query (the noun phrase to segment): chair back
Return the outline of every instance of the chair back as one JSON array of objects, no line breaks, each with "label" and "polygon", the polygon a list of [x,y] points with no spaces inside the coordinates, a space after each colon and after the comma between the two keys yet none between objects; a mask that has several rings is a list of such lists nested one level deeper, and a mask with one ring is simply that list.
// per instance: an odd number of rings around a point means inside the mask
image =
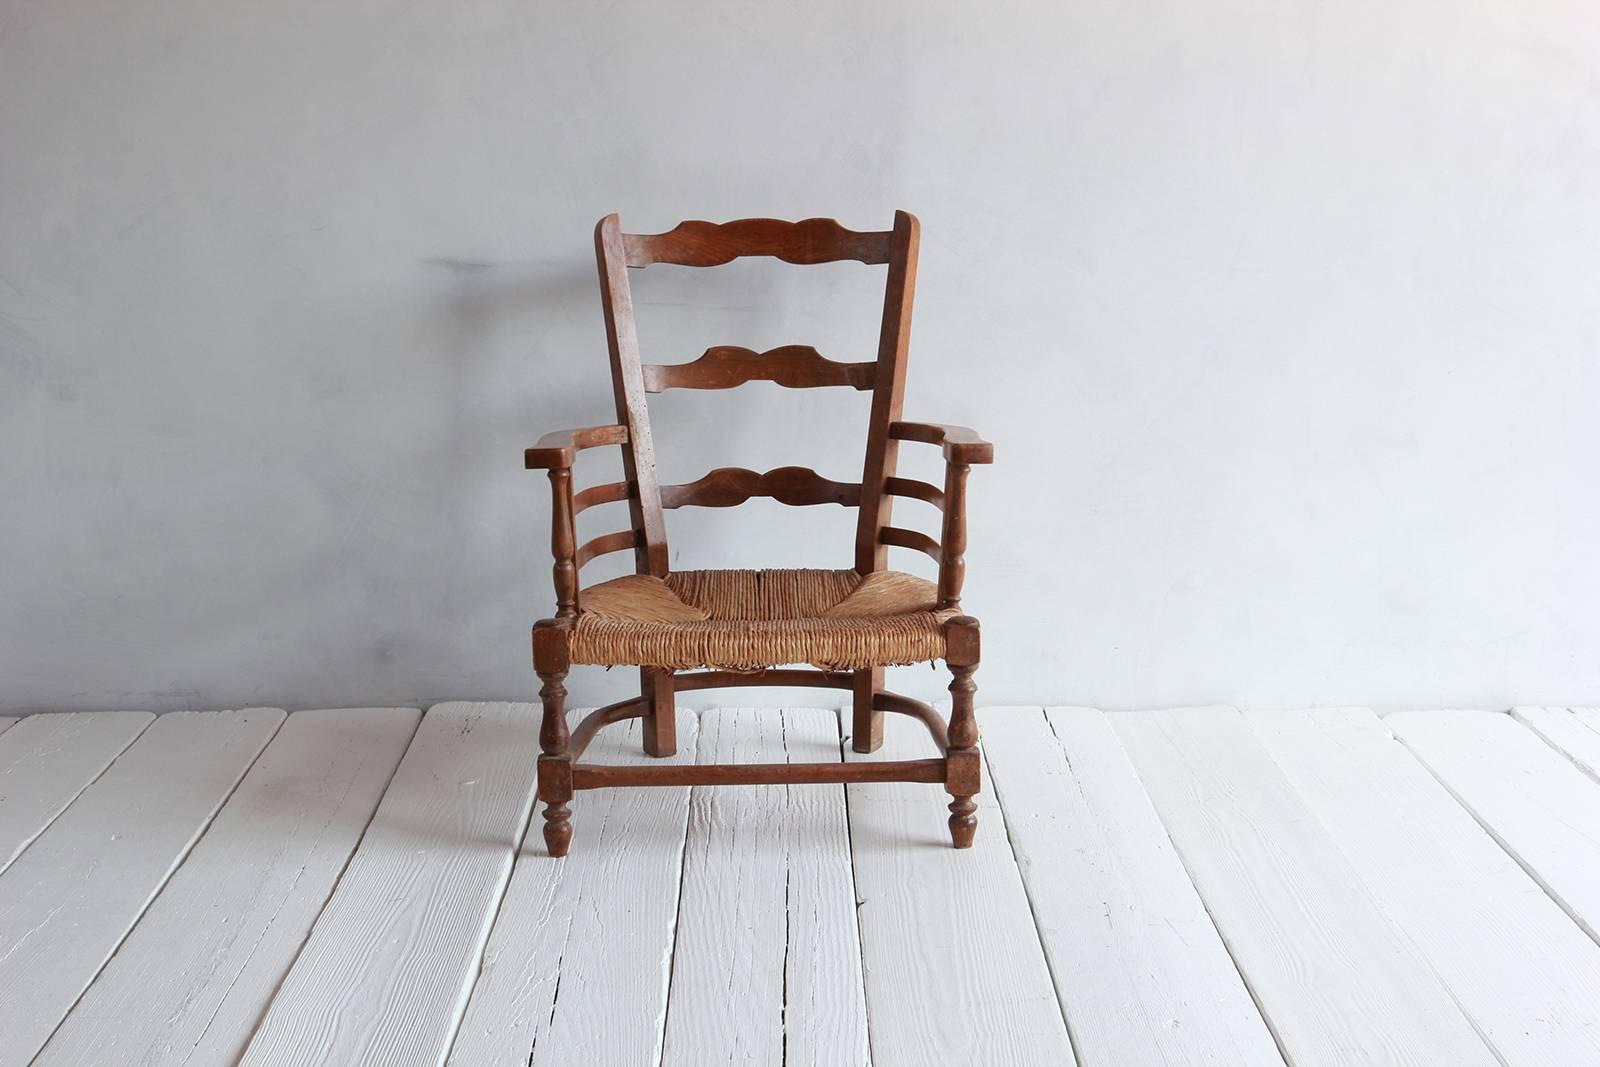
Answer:
[{"label": "chair back", "polygon": [[[927,551],[931,538],[889,526],[892,498],[897,495],[935,501],[941,493],[936,487],[895,477],[898,447],[888,428],[901,417],[920,228],[914,215],[897,210],[892,230],[850,231],[831,219],[812,218],[797,222],[748,218],[723,224],[689,220],[659,235],[624,233],[617,214],[607,215],[596,226],[595,239],[618,423],[626,425],[630,438],[623,448],[625,481],[586,490],[575,498],[575,511],[602,502],[627,499],[633,529],[594,539],[580,553],[580,564],[605,552],[635,549],[638,573],[665,577],[669,558],[663,511],[687,506],[730,507],[764,496],[788,505],[838,504],[859,508],[853,568],[863,574],[885,568],[886,547],[892,543]],[[627,271],[659,264],[712,267],[753,255],[804,265],[850,260],[888,267],[877,357],[872,362],[836,362],[808,345],[786,345],[760,353],[740,346],[714,346],[689,363],[648,364],[641,361]],[[831,482],[807,467],[784,467],[763,473],[741,468],[718,468],[689,484],[659,485],[645,396],[669,389],[729,389],[752,381],[769,381],[788,388],[845,387],[872,393],[863,475],[858,483]]]}]

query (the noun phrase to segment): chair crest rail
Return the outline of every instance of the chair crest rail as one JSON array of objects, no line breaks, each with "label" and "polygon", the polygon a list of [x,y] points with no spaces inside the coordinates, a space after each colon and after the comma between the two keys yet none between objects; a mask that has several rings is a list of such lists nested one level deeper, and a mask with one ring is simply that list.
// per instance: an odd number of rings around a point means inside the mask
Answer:
[{"label": "chair crest rail", "polygon": [[809,468],[788,466],[761,473],[743,468],[719,468],[691,483],[661,486],[661,507],[669,510],[685,506],[728,507],[739,505],[754,497],[770,497],[786,505],[801,506],[832,503],[847,506],[859,506],[861,487],[859,483],[842,483],[825,479]]},{"label": "chair crest rail", "polygon": [[787,388],[847,386],[864,391],[875,387],[878,365],[870,362],[845,363],[828,359],[810,345],[785,345],[762,352],[739,346],[713,346],[693,361],[680,364],[649,364],[641,366],[646,393],[659,393],[669,388],[710,389],[733,388],[751,381],[769,381]]},{"label": "chair crest rail", "polygon": [[811,218],[795,222],[757,217],[718,224],[700,220],[688,220],[661,234],[622,234],[627,267],[638,268],[660,263],[700,267],[718,266],[744,256],[770,256],[792,264],[814,264],[851,259],[868,264],[889,264],[894,248],[894,231],[852,231],[829,218]]}]

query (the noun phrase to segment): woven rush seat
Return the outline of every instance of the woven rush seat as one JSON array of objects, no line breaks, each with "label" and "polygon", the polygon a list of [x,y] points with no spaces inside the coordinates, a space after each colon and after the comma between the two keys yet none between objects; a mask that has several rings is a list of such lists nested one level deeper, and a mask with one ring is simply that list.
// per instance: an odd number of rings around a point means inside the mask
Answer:
[{"label": "woven rush seat", "polygon": [[708,668],[745,673],[800,662],[830,670],[852,670],[927,662],[945,656],[944,622],[959,610],[937,611],[938,589],[934,583],[902,572],[878,571],[862,575],[853,570],[784,569],[780,570],[706,570],[669,573],[664,579],[646,575],[628,575],[583,590],[570,648],[573,663],[604,665],[638,665],[676,670]]}]

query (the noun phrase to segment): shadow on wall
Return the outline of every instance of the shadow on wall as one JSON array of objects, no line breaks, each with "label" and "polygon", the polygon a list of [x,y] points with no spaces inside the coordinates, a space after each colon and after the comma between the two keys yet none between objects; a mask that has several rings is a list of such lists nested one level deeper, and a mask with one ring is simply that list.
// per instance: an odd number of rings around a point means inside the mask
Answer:
[{"label": "shadow on wall", "polygon": [[[256,357],[306,366],[307,393],[269,398],[294,429],[247,447],[252,463],[217,467],[191,482],[193,508],[209,524],[192,551],[151,551],[136,543],[117,550],[138,564],[117,580],[87,587],[72,614],[156,620],[167,639],[123,673],[157,685],[112,696],[120,704],[160,709],[263,703],[293,707],[435,702],[445,698],[532,699],[537,685],[528,662],[527,627],[554,608],[549,576],[547,480],[522,470],[521,452],[548,428],[609,419],[611,402],[592,266],[579,260],[499,262],[432,256],[421,261],[420,281],[394,289],[389,310],[357,316],[348,308],[304,307],[283,332],[326,338],[329,318],[342,318],[337,347],[324,343],[311,365],[302,351]],[[159,679],[195,679],[198,684],[161,688]],[[84,706],[103,707],[106,699],[91,693]],[[104,531],[109,538],[128,538],[126,528]],[[158,528],[134,533],[137,541],[160,534]]]}]

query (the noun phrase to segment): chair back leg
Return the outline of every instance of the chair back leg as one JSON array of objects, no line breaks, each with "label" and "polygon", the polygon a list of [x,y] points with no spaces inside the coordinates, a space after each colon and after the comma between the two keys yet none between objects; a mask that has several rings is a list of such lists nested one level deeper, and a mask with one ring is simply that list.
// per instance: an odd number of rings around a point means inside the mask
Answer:
[{"label": "chair back leg", "polygon": [[853,672],[853,684],[852,747],[855,752],[868,753],[876,751],[881,747],[884,737],[884,711],[874,709],[874,699],[883,686],[883,668],[862,669]]},{"label": "chair back leg", "polygon": [[643,749],[647,755],[657,758],[672,756],[676,751],[675,702],[675,689],[672,671],[642,666],[640,670],[642,693],[646,702],[642,723]]}]

